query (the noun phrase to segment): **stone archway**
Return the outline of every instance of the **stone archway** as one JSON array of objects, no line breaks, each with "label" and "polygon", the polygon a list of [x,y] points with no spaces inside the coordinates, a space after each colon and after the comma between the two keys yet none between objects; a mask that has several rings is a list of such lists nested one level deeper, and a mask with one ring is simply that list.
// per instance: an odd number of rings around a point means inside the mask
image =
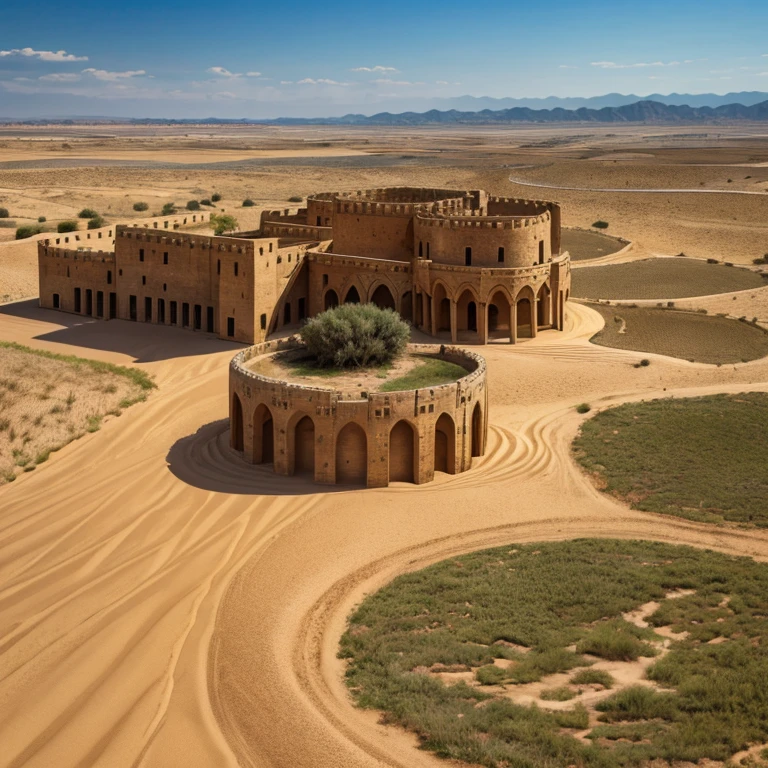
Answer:
[{"label": "stone archway", "polygon": [[324,302],[324,309],[327,310],[338,306],[339,302],[338,295],[334,289],[330,289],[325,293]]},{"label": "stone archway", "polygon": [[407,420],[400,420],[391,429],[389,437],[389,482],[415,482],[414,464],[415,450],[415,432],[413,427]]},{"label": "stone archway", "polygon": [[475,404],[472,414],[471,435],[471,456],[476,457],[481,456],[483,452],[483,417],[480,402]]},{"label": "stone archway", "polygon": [[296,424],[294,430],[294,474],[309,474],[314,476],[315,460],[315,445],[314,434],[315,432],[314,423],[309,416],[303,416]]},{"label": "stone archway", "polygon": [[529,338],[533,336],[532,324],[533,322],[532,303],[529,297],[522,297],[517,300],[517,337]]},{"label": "stone archway", "polygon": [[551,309],[550,290],[546,283],[540,287],[537,296],[537,324],[540,329],[543,326],[549,326],[552,324]]},{"label": "stone archway", "polygon": [[435,284],[433,299],[433,307],[435,314],[435,333],[439,333],[445,331],[451,332],[451,313],[450,300],[447,295],[446,289],[441,283]]},{"label": "stone archway", "polygon": [[386,309],[388,308],[394,310],[396,306],[394,297],[388,287],[382,283],[375,290],[371,296],[370,302],[382,309]]},{"label": "stone archway", "polygon": [[[403,319],[409,322],[413,322],[413,294],[410,290],[403,293],[400,304],[400,314]],[[421,316],[417,313],[417,325],[418,323],[418,318]]]},{"label": "stone archway", "polygon": [[364,430],[358,423],[350,422],[344,426],[337,435],[335,455],[336,461],[336,484],[344,484],[365,485],[367,480],[367,438]]},{"label": "stone archway", "polygon": [[477,303],[474,295],[469,289],[465,289],[459,297],[457,304],[457,323],[459,332],[464,331],[472,333],[476,333],[478,329],[477,318]]},{"label": "stone archway", "polygon": [[435,425],[434,458],[434,470],[451,474],[455,474],[455,453],[456,431],[453,419],[448,414],[443,413],[438,419]]},{"label": "stone archway", "polygon": [[230,444],[233,449],[241,452],[244,450],[243,431],[243,411],[241,402],[237,393],[233,393],[232,400],[232,405],[230,419],[230,427],[231,431]]},{"label": "stone archway", "polygon": [[489,337],[502,338],[509,338],[511,334],[511,306],[510,301],[505,292],[501,290],[497,290],[491,295],[488,305],[488,327]]},{"label": "stone archway", "polygon": [[274,423],[270,409],[263,402],[257,408],[254,414],[253,423],[253,462],[257,464],[274,462]]},{"label": "stone archway", "polygon": [[360,304],[360,296],[356,286],[352,285],[349,289],[346,294],[344,301],[345,304]]}]

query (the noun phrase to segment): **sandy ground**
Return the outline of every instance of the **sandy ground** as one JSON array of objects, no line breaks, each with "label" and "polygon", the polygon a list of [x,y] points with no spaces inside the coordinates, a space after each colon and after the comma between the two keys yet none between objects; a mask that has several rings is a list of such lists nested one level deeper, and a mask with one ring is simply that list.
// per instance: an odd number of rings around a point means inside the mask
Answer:
[{"label": "sandy ground", "polygon": [[492,423],[488,452],[470,472],[420,487],[403,484],[380,490],[331,492],[295,478],[288,482],[263,467],[249,467],[229,450],[226,423],[227,363],[238,346],[171,328],[73,319],[24,302],[0,310],[0,335],[29,345],[142,366],[157,376],[159,391],[112,422],[55,454],[44,466],[0,491],[2,561],[0,565],[0,690],[2,761],[6,766],[329,766],[436,766],[446,764],[413,748],[413,737],[379,725],[375,714],[355,711],[344,687],[335,648],[349,611],[356,602],[396,574],[455,553],[502,543],[594,535],[655,538],[768,558],[768,534],[717,528],[632,511],[596,492],[571,461],[568,448],[581,420],[572,405],[585,400],[598,407],[637,398],[767,388],[768,360],[721,369],[658,357],[649,368],[633,369],[638,354],[594,347],[587,340],[602,322],[590,308],[569,306],[566,334],[544,334],[519,346],[493,345],[487,348]]}]

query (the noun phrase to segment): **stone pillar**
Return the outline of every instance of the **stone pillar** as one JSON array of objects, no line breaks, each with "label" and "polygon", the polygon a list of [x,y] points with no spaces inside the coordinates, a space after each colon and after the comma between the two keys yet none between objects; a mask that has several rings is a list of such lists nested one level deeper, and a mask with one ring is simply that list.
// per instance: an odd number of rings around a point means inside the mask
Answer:
[{"label": "stone pillar", "polygon": [[436,312],[436,302],[433,297],[430,301],[430,315],[431,331],[430,335],[434,337],[437,335],[437,323],[435,314]]},{"label": "stone pillar", "polygon": [[539,298],[535,296],[531,302],[531,339],[536,338],[537,334],[538,326],[538,306]]},{"label": "stone pillar", "polygon": [[451,340],[452,345],[457,343],[458,330],[457,325],[457,304],[455,300],[450,300],[450,318]]},{"label": "stone pillar", "polygon": [[478,326],[479,342],[484,345],[488,343],[488,303],[478,303],[478,318],[477,316]]},{"label": "stone pillar", "polygon": [[510,343],[514,344],[517,343],[517,302],[513,301],[510,305]]}]

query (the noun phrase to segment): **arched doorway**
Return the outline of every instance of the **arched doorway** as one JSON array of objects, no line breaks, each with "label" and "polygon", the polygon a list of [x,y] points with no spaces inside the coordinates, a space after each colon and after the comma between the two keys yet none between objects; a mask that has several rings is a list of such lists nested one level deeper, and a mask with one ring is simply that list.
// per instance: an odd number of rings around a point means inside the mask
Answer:
[{"label": "arched doorway", "polygon": [[438,333],[444,331],[450,332],[451,328],[451,323],[450,300],[447,296],[447,293],[443,285],[438,283],[434,289],[433,303],[435,314],[435,331]]},{"label": "arched doorway", "polygon": [[517,299],[517,333],[518,337],[532,337],[532,311],[531,300],[527,297]]},{"label": "arched doorway", "polygon": [[273,463],[274,459],[274,424],[271,413],[268,407],[262,403],[257,408],[254,414],[253,425],[253,462],[257,464],[264,463]]},{"label": "arched doorway", "polygon": [[367,480],[367,440],[365,432],[362,427],[354,422],[350,422],[339,432],[336,441],[336,484],[360,484],[365,485]]},{"label": "arched doorway", "polygon": [[394,310],[396,305],[393,295],[387,286],[381,283],[376,289],[371,296],[370,302],[383,309],[388,308]]},{"label": "arched doorway", "polygon": [[324,299],[324,309],[327,310],[338,306],[339,302],[337,292],[333,289],[329,289],[326,293]]},{"label": "arched doorway", "polygon": [[472,413],[471,444],[471,457],[481,456],[483,452],[483,432],[482,427],[483,417],[479,401],[475,406]]},{"label": "arched doorway", "polygon": [[[403,319],[409,322],[413,322],[413,296],[411,291],[406,291],[401,298],[401,305],[400,314]],[[417,325],[418,323],[419,316],[417,312]]]},{"label": "arched doorway", "polygon": [[294,474],[309,474],[314,476],[315,458],[314,424],[311,418],[307,416],[303,416],[297,423],[294,429]]},{"label": "arched doorway", "polygon": [[243,413],[241,401],[237,393],[233,393],[230,419],[231,437],[230,444],[233,449],[241,452],[244,450],[243,437]]},{"label": "arched doorway", "polygon": [[356,304],[360,303],[360,296],[357,289],[353,284],[347,292],[344,302],[346,304]]},{"label": "arched doorway", "polygon": [[550,326],[552,322],[550,300],[550,288],[544,283],[539,290],[537,297],[537,323],[539,328],[546,326]]},{"label": "arched doorway", "polygon": [[509,338],[511,331],[510,323],[511,313],[511,308],[509,299],[503,290],[497,290],[491,297],[488,306],[488,326],[489,336],[494,336],[498,338]]},{"label": "arched doorway", "polygon": [[477,332],[477,305],[474,295],[469,289],[465,289],[459,297],[457,304],[457,317],[458,331]]},{"label": "arched doorway", "polygon": [[451,474],[455,474],[455,446],[456,432],[453,420],[448,414],[442,413],[435,425],[434,470]]},{"label": "arched doorway", "polygon": [[414,482],[414,454],[415,433],[411,424],[405,420],[401,420],[394,425],[389,436],[389,482]]}]

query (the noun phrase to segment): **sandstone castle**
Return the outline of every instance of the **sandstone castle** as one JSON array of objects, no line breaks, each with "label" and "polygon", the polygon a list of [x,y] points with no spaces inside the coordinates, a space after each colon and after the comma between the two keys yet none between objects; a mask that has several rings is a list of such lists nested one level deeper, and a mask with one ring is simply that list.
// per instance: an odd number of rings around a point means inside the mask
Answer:
[{"label": "sandstone castle", "polygon": [[343,302],[369,302],[394,309],[426,334],[452,342],[486,343],[491,339],[517,340],[547,329],[562,329],[570,287],[570,257],[560,252],[560,209],[556,203],[493,197],[480,190],[457,190],[403,187],[319,194],[309,197],[305,208],[262,212],[260,230],[227,236],[196,235],[150,227],[117,226],[114,252],[88,251],[61,246],[61,238],[39,241],[40,306],[101,318],[175,325],[250,344],[262,342],[270,333],[298,327],[304,319]]}]

